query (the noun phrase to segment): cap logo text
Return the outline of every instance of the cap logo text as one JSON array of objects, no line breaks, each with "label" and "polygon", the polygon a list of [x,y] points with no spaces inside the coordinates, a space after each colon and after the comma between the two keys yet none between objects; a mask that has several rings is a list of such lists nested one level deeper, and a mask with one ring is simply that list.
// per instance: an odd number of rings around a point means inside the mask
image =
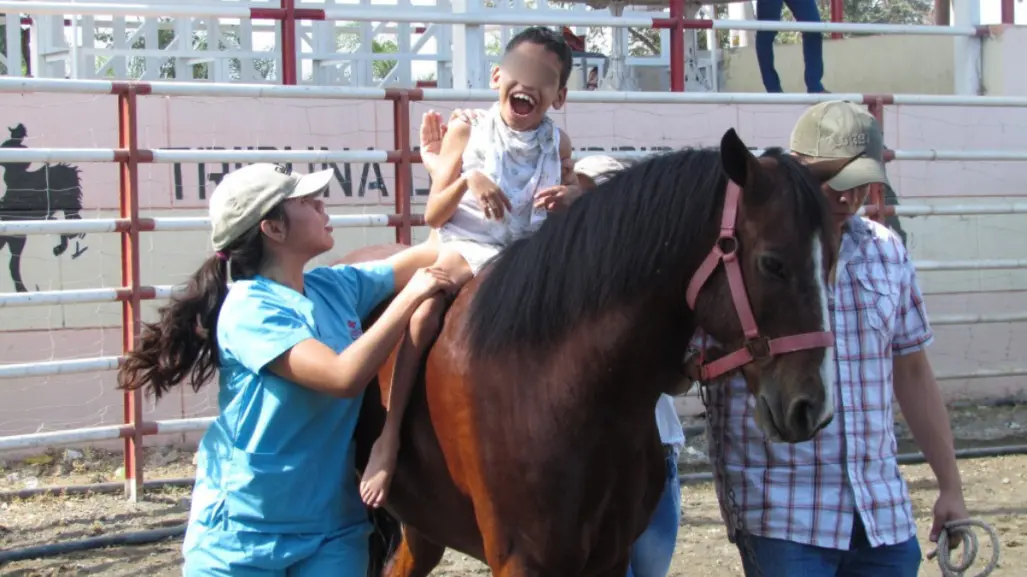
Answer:
[{"label": "cap logo text", "polygon": [[834,135],[829,138],[830,143],[837,147],[856,146],[864,147],[868,145],[869,137],[864,131],[856,134],[842,135]]}]

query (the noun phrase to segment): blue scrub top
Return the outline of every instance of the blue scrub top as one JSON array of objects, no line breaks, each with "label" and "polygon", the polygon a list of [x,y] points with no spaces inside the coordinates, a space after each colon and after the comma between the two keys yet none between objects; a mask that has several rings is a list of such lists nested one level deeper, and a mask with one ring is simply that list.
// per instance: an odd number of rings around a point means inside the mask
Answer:
[{"label": "blue scrub top", "polygon": [[305,274],[305,295],[261,276],[234,283],[219,314],[217,332],[220,359],[218,404],[220,412],[200,442],[191,516],[193,520],[210,526],[269,533],[329,533],[367,523],[367,513],[358,495],[354,464],[353,435],[364,394],[344,399],[317,392],[281,378],[269,371],[265,366],[304,339],[315,338],[339,353],[361,335],[361,320],[395,289],[392,267],[382,262],[366,264],[316,268]]}]

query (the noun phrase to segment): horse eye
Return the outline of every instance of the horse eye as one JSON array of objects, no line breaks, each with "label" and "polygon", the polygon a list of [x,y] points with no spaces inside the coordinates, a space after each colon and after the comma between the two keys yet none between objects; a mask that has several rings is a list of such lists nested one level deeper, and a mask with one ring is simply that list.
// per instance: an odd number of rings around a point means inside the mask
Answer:
[{"label": "horse eye", "polygon": [[759,269],[761,273],[767,276],[775,278],[782,281],[787,279],[787,270],[783,262],[774,256],[765,254],[759,256],[757,263]]}]

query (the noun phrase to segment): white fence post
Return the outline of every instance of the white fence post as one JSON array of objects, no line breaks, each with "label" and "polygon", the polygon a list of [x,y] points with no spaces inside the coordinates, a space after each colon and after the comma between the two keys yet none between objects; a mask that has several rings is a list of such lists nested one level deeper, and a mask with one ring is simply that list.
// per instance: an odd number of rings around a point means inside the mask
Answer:
[{"label": "white fence post", "polygon": [[[978,37],[956,36],[954,40],[954,95],[982,95],[982,39]],[[960,0],[953,3],[954,11],[953,25],[958,26],[980,26],[980,0]]]},{"label": "white fence post", "polygon": [[[484,27],[480,25],[460,24],[453,24],[452,29],[452,44],[453,48],[452,65],[453,87],[458,89],[467,88],[475,89],[488,88],[488,79],[490,71],[486,69],[486,63]],[[452,0],[452,14],[467,14],[479,12],[484,8],[479,0]]]}]

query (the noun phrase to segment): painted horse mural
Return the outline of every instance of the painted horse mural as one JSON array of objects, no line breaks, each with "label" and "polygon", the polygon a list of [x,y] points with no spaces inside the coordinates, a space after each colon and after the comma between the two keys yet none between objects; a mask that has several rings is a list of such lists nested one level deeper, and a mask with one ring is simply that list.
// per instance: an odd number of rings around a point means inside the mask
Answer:
[{"label": "painted horse mural", "polygon": [[[838,245],[818,186],[849,162],[845,159],[804,166],[775,148],[757,159],[730,129],[717,149],[687,149],[654,156],[619,173],[562,213],[552,214],[534,236],[511,245],[457,295],[446,314],[442,331],[428,354],[405,416],[397,470],[385,508],[371,513],[378,529],[372,539],[372,574],[408,577],[428,575],[449,547],[486,562],[496,576],[625,576],[632,544],[643,531],[663,489],[664,460],[653,414],[659,393],[682,394],[691,384],[683,366],[690,338],[698,325],[724,346],[724,350],[704,351],[704,372],[741,370],[760,409],[758,423],[770,437],[792,443],[809,439],[833,417],[832,377],[825,287]],[[391,384],[394,355],[380,370],[377,387],[368,387],[357,432],[358,468],[362,468],[385,417],[382,405]],[[404,248],[400,245],[377,245],[351,252],[342,261],[357,262],[384,257]]]},{"label": "painted horse mural", "polygon": [[[0,200],[0,221],[33,220],[47,220],[55,218],[57,213],[63,213],[65,219],[76,220],[81,218],[82,194],[79,168],[62,163],[46,164],[37,170],[29,170],[30,163],[7,162],[0,165],[4,170],[3,178],[6,190]],[[27,238],[23,235],[0,235],[0,251],[5,245],[9,248],[11,256],[9,263],[11,278],[17,292],[26,292],[21,270],[21,261]],[[0,144],[0,148],[27,148],[23,143],[28,131],[22,123],[13,128],[9,128],[10,138]],[[84,238],[85,234],[65,234],[60,236],[59,244],[52,249],[54,256],[60,256],[66,251],[72,239]],[[71,257],[76,258],[87,250],[76,243],[76,249]]]}]

